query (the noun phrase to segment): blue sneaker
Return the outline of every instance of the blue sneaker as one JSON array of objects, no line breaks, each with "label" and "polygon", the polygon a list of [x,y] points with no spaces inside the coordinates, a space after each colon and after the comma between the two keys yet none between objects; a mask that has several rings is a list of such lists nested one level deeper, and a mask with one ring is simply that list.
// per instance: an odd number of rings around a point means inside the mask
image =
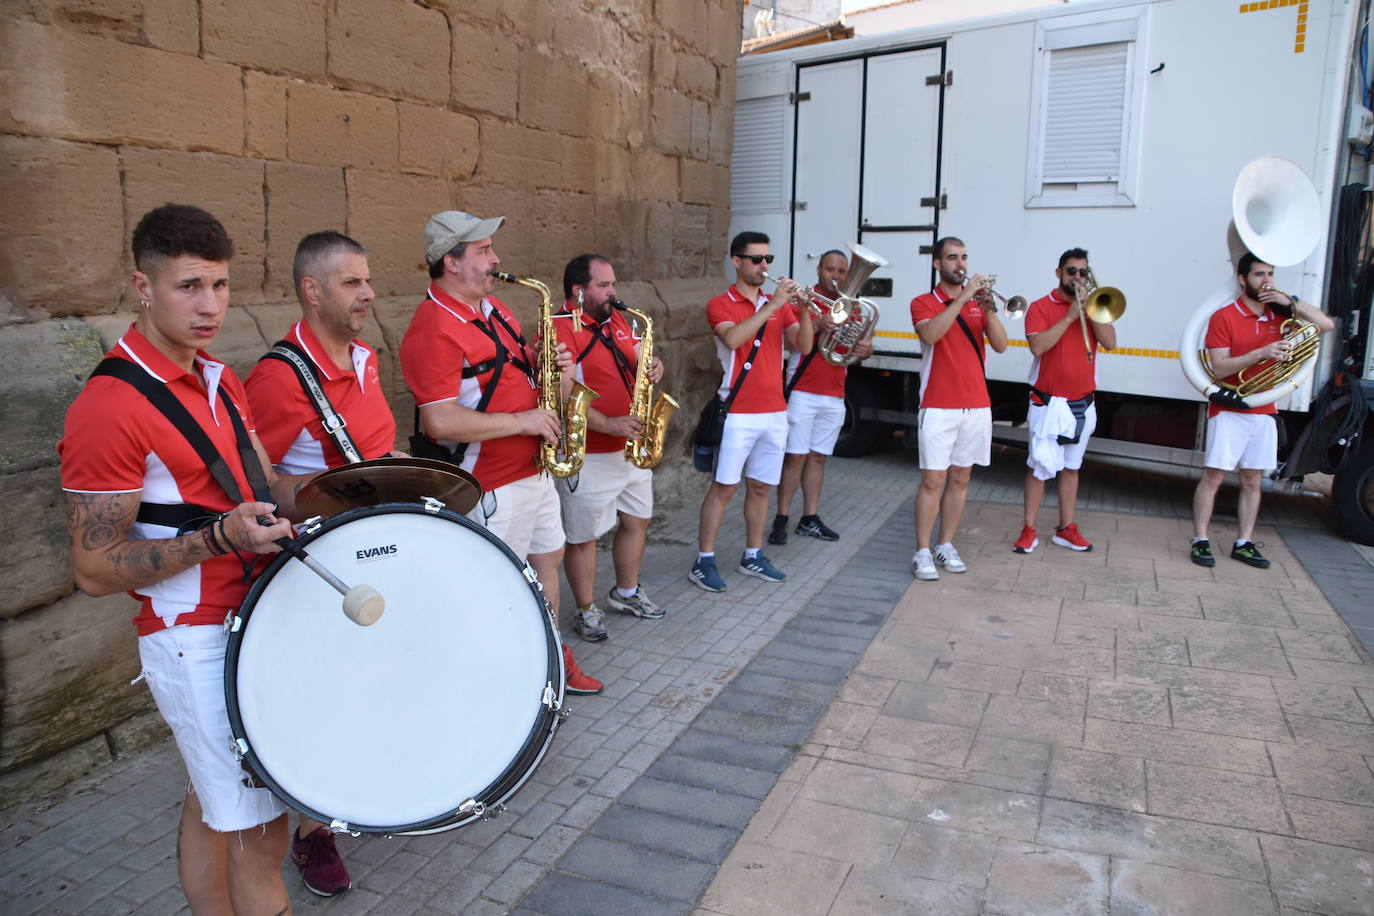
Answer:
[{"label": "blue sneaker", "polygon": [[786,579],[785,574],[773,566],[769,560],[760,552],[753,559],[743,555],[738,568],[744,573],[769,582],[780,582]]},{"label": "blue sneaker", "polygon": [[722,592],[726,590],[726,584],[718,572],[713,557],[703,558],[699,557],[694,563],[688,577],[691,582],[700,588],[709,592]]}]

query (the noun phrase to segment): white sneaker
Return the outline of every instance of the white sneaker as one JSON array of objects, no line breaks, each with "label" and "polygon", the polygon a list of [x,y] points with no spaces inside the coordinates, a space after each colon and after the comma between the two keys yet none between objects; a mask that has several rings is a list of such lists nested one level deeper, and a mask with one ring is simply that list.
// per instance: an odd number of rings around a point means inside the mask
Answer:
[{"label": "white sneaker", "polygon": [[923,580],[938,580],[939,576],[930,549],[922,549],[915,552],[912,561],[912,570],[915,578]]},{"label": "white sneaker", "polygon": [[967,567],[952,544],[947,544],[936,546],[934,554],[935,560],[948,571],[952,573],[962,573],[966,571]]}]

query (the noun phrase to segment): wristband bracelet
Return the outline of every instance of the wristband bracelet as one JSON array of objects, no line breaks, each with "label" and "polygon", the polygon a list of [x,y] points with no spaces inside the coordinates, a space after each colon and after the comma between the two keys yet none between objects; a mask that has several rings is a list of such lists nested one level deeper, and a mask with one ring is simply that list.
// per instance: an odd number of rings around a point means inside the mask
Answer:
[{"label": "wristband bracelet", "polygon": [[221,549],[221,553],[226,554],[236,549],[229,538],[224,527],[224,517],[222,514],[216,522],[219,526],[219,531],[217,537],[212,531],[212,535]]},{"label": "wristband bracelet", "polygon": [[223,556],[226,552],[218,543],[213,534],[213,523],[200,529],[202,540],[207,548],[213,556]]}]

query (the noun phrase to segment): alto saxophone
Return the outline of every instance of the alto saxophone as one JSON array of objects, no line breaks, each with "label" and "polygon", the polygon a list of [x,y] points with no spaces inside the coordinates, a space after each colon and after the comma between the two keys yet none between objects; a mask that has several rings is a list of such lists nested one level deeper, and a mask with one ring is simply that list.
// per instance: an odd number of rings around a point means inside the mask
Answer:
[{"label": "alto saxophone", "polygon": [[[554,412],[558,417],[560,433],[557,444],[541,440],[539,457],[536,463],[554,477],[566,478],[578,472],[583,463],[586,451],[587,411],[591,401],[600,395],[578,382],[574,382],[572,390],[565,402],[562,396],[562,372],[557,362],[557,342],[553,321],[552,298],[548,287],[538,280],[520,277],[503,271],[492,271],[498,280],[527,287],[537,292],[541,298],[538,315],[540,341],[538,357],[539,407]],[[580,311],[574,313],[574,321],[580,322]]]},{"label": "alto saxophone", "polygon": [[652,384],[648,376],[648,368],[653,356],[653,334],[652,321],[647,314],[628,306],[618,299],[612,299],[611,305],[637,318],[641,323],[640,351],[629,414],[640,421],[640,435],[627,438],[624,454],[626,460],[639,468],[651,469],[657,466],[663,457],[667,428],[673,413],[679,406],[675,399],[661,391],[656,402],[653,398]]}]

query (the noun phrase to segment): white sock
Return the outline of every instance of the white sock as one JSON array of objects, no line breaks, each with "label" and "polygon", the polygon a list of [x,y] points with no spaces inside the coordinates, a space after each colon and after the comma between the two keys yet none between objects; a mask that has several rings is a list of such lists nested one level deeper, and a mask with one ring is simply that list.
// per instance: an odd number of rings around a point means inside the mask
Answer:
[{"label": "white sock", "polygon": [[936,550],[942,550],[946,548],[954,549],[952,542],[945,542],[940,544],[936,545]]},{"label": "white sock", "polygon": [[1195,544],[1201,542],[1209,540],[1203,536],[1203,538],[1195,537],[1189,542]]},{"label": "white sock", "polygon": [[744,551],[744,559],[752,559],[757,557],[760,552],[760,548],[746,548]]},{"label": "white sock", "polygon": [[1244,544],[1250,543],[1249,539],[1236,539],[1233,546],[1236,548],[1242,547]]},{"label": "white sock", "polygon": [[619,597],[628,598],[633,597],[638,591],[638,586],[629,590],[624,589],[617,586],[616,588],[616,592]]},{"label": "white sock", "polygon": [[698,557],[700,559],[714,559],[714,552],[699,552]]}]

